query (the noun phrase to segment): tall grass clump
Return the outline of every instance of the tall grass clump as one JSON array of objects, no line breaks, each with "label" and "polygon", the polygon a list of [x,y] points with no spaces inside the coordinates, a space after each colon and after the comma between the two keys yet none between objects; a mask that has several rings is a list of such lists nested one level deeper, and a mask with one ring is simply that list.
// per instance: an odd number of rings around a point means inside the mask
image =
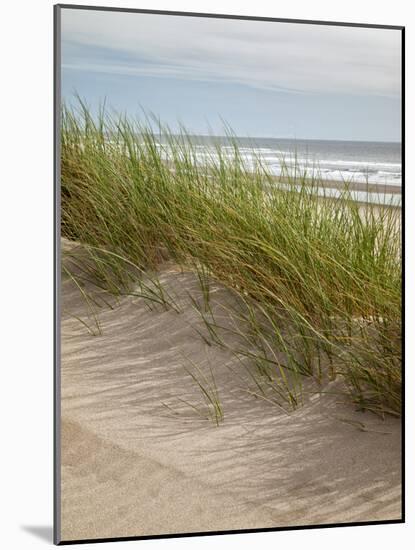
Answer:
[{"label": "tall grass clump", "polygon": [[[281,369],[322,381],[342,376],[351,397],[359,408],[399,415],[401,399],[401,263],[400,212],[397,208],[354,203],[346,184],[339,198],[326,198],[318,174],[285,169],[279,179],[271,175],[258,157],[255,169],[248,168],[234,136],[227,132],[233,153],[224,153],[217,141],[213,155],[200,161],[194,144],[183,129],[178,135],[153,120],[137,121],[101,112],[94,117],[82,102],[77,108],[63,107],[61,141],[61,190],[62,236],[83,244],[89,252],[88,270],[95,281],[116,293],[125,292],[146,273],[156,273],[161,262],[169,258],[188,268],[194,265],[203,290],[205,311],[209,309],[209,278],[218,281],[241,297],[244,306],[241,312],[250,342],[240,353],[257,353],[256,364],[265,364],[284,381]],[[282,353],[288,361],[275,361],[276,353]]]}]

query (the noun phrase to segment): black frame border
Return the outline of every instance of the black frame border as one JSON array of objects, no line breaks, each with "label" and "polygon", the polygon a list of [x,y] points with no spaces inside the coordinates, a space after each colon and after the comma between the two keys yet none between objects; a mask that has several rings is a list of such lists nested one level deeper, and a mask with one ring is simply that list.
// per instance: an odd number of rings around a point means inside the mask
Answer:
[{"label": "black frame border", "polygon": [[[54,423],[53,432],[53,460],[54,464],[53,481],[53,541],[55,545],[89,544],[94,543],[182,538],[236,534],[323,529],[341,527],[354,527],[399,524],[405,523],[406,512],[405,455],[405,325],[405,154],[405,26],[331,21],[278,18],[255,16],[158,10],[69,4],[54,4],[53,9],[53,56],[54,60],[53,75],[53,87],[54,185],[53,189],[54,205],[53,217],[54,221],[53,233],[54,237],[54,271],[53,275],[54,287],[53,335],[54,341],[53,389],[54,387],[53,404]],[[61,510],[60,477],[61,457],[60,445],[61,379],[60,375],[61,359],[60,332],[60,293],[61,289],[60,270],[61,260],[60,237],[60,141],[61,67],[61,9],[117,12],[239,20],[303,24],[396,30],[401,31],[401,153],[402,175],[402,264],[403,270],[402,281],[403,285],[402,302],[402,363],[403,367],[402,378],[402,423],[401,432],[402,436],[401,449],[401,519],[291,526],[278,526],[274,528],[267,528],[197,532],[73,540],[61,540]]]}]

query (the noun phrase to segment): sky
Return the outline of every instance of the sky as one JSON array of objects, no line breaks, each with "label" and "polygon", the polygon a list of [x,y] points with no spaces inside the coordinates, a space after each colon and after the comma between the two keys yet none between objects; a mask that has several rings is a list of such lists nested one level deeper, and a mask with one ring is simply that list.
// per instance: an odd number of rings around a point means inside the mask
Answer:
[{"label": "sky", "polygon": [[240,136],[367,141],[401,141],[401,31],[392,29],[378,29],[274,22],[71,9],[61,10],[62,72],[62,97],[65,102],[72,102],[76,92],[94,109],[103,101],[118,112],[140,117],[143,109],[154,114],[174,130],[182,123],[192,134],[223,134],[223,120]]}]

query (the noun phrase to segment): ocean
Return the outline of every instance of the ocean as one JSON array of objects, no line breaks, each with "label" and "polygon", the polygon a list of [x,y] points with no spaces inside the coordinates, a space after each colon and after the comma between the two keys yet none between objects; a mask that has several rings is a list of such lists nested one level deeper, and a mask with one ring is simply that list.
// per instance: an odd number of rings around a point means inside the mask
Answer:
[{"label": "ocean", "polygon": [[[401,198],[400,194],[402,182],[401,165],[401,144],[396,142],[340,141],[267,138],[255,138],[235,137],[247,168],[254,170],[259,157],[269,172],[277,176],[281,174],[284,166],[285,172],[306,174],[309,178],[313,174],[329,181],[369,184],[379,187],[379,192],[353,191],[353,198],[358,201],[393,204],[400,207]],[[201,163],[215,156],[215,144],[221,148],[221,153],[232,158],[234,149],[228,138],[193,135],[191,139],[195,147],[197,158]],[[338,189],[330,188],[325,193],[334,197],[340,193]],[[391,186],[386,192],[383,185]]]}]

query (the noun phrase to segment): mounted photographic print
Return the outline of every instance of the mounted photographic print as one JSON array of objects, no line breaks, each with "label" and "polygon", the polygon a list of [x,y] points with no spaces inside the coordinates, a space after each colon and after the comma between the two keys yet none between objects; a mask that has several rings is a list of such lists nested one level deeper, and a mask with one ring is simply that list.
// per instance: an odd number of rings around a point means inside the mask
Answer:
[{"label": "mounted photographic print", "polygon": [[403,27],[59,5],[55,7],[55,179],[56,200],[55,543],[63,543],[394,522],[403,522],[401,420],[402,408],[402,311]]}]

